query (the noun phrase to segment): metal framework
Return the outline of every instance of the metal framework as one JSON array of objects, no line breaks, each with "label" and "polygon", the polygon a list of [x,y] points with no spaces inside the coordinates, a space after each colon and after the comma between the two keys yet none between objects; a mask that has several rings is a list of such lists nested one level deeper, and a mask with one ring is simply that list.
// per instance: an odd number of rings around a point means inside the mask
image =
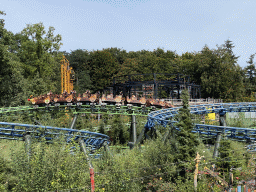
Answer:
[{"label": "metal framework", "polygon": [[[21,113],[30,114],[41,112],[43,113],[48,112],[62,112],[64,113],[71,112],[75,115],[81,113],[92,113],[96,114],[98,113],[115,114],[148,116],[148,120],[141,134],[136,141],[137,144],[142,138],[144,133],[151,129],[157,129],[157,125],[165,126],[167,130],[174,126],[174,122],[172,119],[178,112],[179,107],[159,110],[155,111],[151,108],[129,106],[107,105],[72,105],[70,106],[54,106],[34,107],[36,108],[25,106],[27,107],[0,108],[0,116],[9,116],[19,114]],[[59,132],[65,132],[65,134],[76,138],[80,134],[86,134],[76,129],[57,128],[22,124],[17,124],[1,122],[0,125],[0,132],[1,138],[10,139],[20,138],[26,132],[30,132],[37,133],[39,129],[45,128],[45,132],[41,133],[42,137],[52,138],[48,135],[56,135],[61,133]],[[256,129],[228,127],[224,124],[221,126],[200,124],[196,124],[192,132],[197,133],[203,137],[212,137],[216,138],[220,133],[229,138],[247,142],[250,141],[256,141]],[[256,112],[256,103],[223,103],[219,104],[195,105],[190,106],[191,113],[196,114],[218,113],[222,117],[228,112]],[[105,135],[94,133],[87,133],[89,134],[101,137],[106,140],[107,136]]]},{"label": "metal framework", "polygon": [[[223,134],[226,137],[231,139],[249,142],[250,141],[256,141],[256,129],[245,128],[231,127],[227,127],[225,123],[222,123],[222,126],[211,125],[201,124],[195,124],[194,130],[191,132],[197,133],[203,137],[211,137],[216,138],[219,134]],[[217,113],[223,117],[228,112],[256,112],[256,102],[252,103],[224,103],[218,104],[196,105],[190,106],[190,110],[192,114],[200,114]],[[179,106],[175,108],[158,110],[153,112],[149,113],[147,122],[145,126],[145,132],[153,128],[157,125],[161,125],[165,127],[173,126],[175,122],[171,119],[178,113]]]},{"label": "metal framework", "polygon": [[27,135],[33,136],[33,138],[38,139],[43,138],[47,141],[51,141],[55,138],[57,138],[61,135],[65,136],[67,142],[70,142],[72,138],[75,140],[82,139],[87,147],[90,148],[90,151],[96,150],[103,146],[103,145],[105,141],[108,145],[110,143],[109,138],[108,136],[103,134],[86,131],[83,131],[74,129],[66,128],[62,128],[47,126],[36,125],[26,124],[15,123],[5,122],[0,122],[0,139],[19,140],[23,140],[23,137]]},{"label": "metal framework", "polygon": [[60,63],[61,65],[61,92],[63,93],[65,92],[70,93],[73,89],[74,73],[72,69],[73,68],[69,66],[69,62],[65,57],[63,54],[63,58]]},{"label": "metal framework", "polygon": [[180,95],[183,89],[188,89],[191,99],[201,98],[200,86],[190,82],[190,77],[186,75],[180,74],[172,74],[154,73],[152,74],[137,74],[117,77],[113,79],[113,84],[112,86],[114,95],[117,95],[121,93],[125,96],[131,97],[133,95],[139,96],[143,96],[147,98],[155,98],[153,99],[162,98],[170,98],[174,99],[175,98],[180,99]]}]

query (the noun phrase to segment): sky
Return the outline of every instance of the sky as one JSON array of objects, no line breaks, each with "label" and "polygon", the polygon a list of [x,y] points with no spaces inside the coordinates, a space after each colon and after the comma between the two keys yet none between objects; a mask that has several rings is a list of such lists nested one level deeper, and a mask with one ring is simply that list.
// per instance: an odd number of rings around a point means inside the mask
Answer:
[{"label": "sky", "polygon": [[129,51],[147,50],[152,51],[158,47],[167,50],[175,51],[180,55],[186,52],[199,52],[206,44],[211,50],[221,45],[228,39],[232,41],[235,47],[233,51],[236,56],[239,56],[238,63],[241,67],[245,67],[250,56],[256,52],[256,36],[254,35],[256,31],[255,18],[256,20],[256,0],[61,0],[0,0],[0,10],[5,12],[7,16],[0,16],[0,18],[5,19],[5,28],[15,34],[23,30],[27,25],[42,22],[47,30],[52,25],[55,29],[55,34],[61,34],[63,44],[60,50],[70,52],[77,49],[94,50],[101,50],[105,48],[115,47]]}]

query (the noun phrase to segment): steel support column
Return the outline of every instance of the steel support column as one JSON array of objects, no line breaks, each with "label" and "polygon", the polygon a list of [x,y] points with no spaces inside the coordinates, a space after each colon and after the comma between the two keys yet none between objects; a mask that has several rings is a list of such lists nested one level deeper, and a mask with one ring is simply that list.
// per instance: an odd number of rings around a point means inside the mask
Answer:
[{"label": "steel support column", "polygon": [[[218,157],[218,149],[220,145],[220,142],[222,138],[222,132],[219,132],[217,135],[217,137],[214,150],[213,157],[213,158]],[[225,113],[220,113],[219,122],[221,127],[222,126],[227,126],[226,123],[226,119],[225,121],[226,115]]]},{"label": "steel support column", "polygon": [[71,125],[70,129],[74,129],[75,127],[75,125],[78,115],[79,114],[75,114],[73,119]]},{"label": "steel support column", "polygon": [[103,143],[104,149],[109,155],[110,153],[110,156],[113,156],[113,154],[112,154],[108,145],[107,142],[105,142]]},{"label": "steel support column", "polygon": [[137,140],[136,141],[135,145],[138,145],[142,140],[144,133],[145,135],[145,129],[146,131],[145,127],[144,127],[141,132]]},{"label": "steel support column", "polygon": [[90,159],[88,155],[87,148],[86,150],[86,145],[83,139],[79,138],[79,143],[82,150],[86,158],[87,162],[89,166],[90,173],[91,187],[91,192],[94,192],[95,190],[94,175],[94,169]]},{"label": "steel support column", "polygon": [[137,138],[136,123],[136,116],[134,115],[132,115],[132,127],[133,141],[134,145],[136,142]]},{"label": "steel support column", "polygon": [[27,134],[24,136],[25,142],[25,148],[28,158],[28,162],[30,160],[31,154],[31,135]]}]

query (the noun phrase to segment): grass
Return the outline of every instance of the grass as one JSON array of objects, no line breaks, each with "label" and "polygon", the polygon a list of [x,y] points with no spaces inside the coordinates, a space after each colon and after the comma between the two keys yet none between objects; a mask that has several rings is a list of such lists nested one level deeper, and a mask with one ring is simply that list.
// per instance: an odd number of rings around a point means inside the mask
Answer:
[{"label": "grass", "polygon": [[[256,119],[254,118],[247,118],[245,117],[245,113],[243,112],[239,112],[241,113],[234,113],[236,114],[232,115],[232,117],[230,113],[227,113],[226,118],[227,125],[231,127],[235,127],[252,128],[256,128]],[[236,118],[231,118],[234,117]]]},{"label": "grass", "polygon": [[0,139],[0,146],[1,156],[2,156],[4,160],[9,161],[11,161],[12,157],[12,154],[15,153],[19,153],[23,148],[24,142],[20,141],[13,140],[12,142],[12,140],[8,140]]}]

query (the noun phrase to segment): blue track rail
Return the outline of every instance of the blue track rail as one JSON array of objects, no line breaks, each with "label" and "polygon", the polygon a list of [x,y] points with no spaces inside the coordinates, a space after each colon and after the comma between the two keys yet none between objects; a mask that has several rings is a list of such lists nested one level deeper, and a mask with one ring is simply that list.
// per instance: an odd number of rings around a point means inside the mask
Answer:
[{"label": "blue track rail", "polygon": [[[211,125],[201,124],[195,124],[194,133],[198,133],[202,136],[207,137],[216,137],[218,133],[223,133],[227,137],[233,139],[245,141],[256,141],[256,129],[243,128],[233,127],[228,127]],[[190,112],[193,114],[198,114],[219,113],[221,116],[228,112],[256,112],[256,102],[252,103],[228,103],[214,104],[196,105],[190,106]],[[147,122],[145,126],[148,130],[156,126],[157,125],[161,125],[165,127],[175,123],[172,118],[177,114],[180,107],[175,108],[165,109],[156,111],[149,113]]]},{"label": "blue track rail", "polygon": [[110,143],[109,138],[108,136],[103,134],[92,132],[66,128],[62,128],[47,126],[34,125],[28,124],[24,124],[5,122],[0,122],[0,139],[19,140],[23,140],[24,136],[24,135],[28,134],[32,136],[33,138],[38,139],[42,138],[46,140],[47,141],[53,141],[51,140],[61,137],[59,136],[63,136],[66,138],[67,142],[69,142],[73,140],[75,141],[79,139],[79,138],[83,139],[86,145],[91,151],[96,150],[103,146],[104,143],[109,144]]},{"label": "blue track rail", "polygon": [[[97,150],[105,144],[110,144],[109,136],[98,133],[73,129],[34,125],[5,122],[0,122],[0,139],[20,140],[24,140],[24,135],[28,134],[32,135],[35,139],[43,138],[47,141],[51,141],[55,138],[61,137],[59,135],[64,135],[68,142],[72,140],[83,139],[87,147],[91,150]],[[196,124],[193,132],[205,137],[216,137],[217,133],[222,133],[229,138],[244,141],[256,141],[256,129],[229,127],[211,125],[201,124]],[[221,116],[228,112],[256,112],[256,102],[254,103],[224,103],[218,104],[196,105],[190,106],[191,114],[198,114],[219,113]],[[148,111],[148,120],[145,126],[146,129],[150,129],[156,127],[156,125],[161,125],[165,127],[175,123],[172,118],[177,114],[180,107],[164,109],[151,112],[144,109],[141,113],[141,108],[138,108],[137,115],[146,115]],[[26,113],[31,113],[39,110],[29,107],[24,107],[8,108],[0,109],[0,115],[12,115]],[[117,111],[113,112],[119,114],[124,113],[130,115],[135,113],[128,108],[122,107],[122,111],[113,106],[111,107]],[[53,108],[39,107],[41,112],[49,110],[53,110]],[[95,112],[88,108],[86,113]],[[105,112],[106,108],[103,109],[99,108],[98,113],[102,110]],[[81,110],[81,114],[85,112],[85,110]],[[58,111],[55,107],[54,110]]]}]

